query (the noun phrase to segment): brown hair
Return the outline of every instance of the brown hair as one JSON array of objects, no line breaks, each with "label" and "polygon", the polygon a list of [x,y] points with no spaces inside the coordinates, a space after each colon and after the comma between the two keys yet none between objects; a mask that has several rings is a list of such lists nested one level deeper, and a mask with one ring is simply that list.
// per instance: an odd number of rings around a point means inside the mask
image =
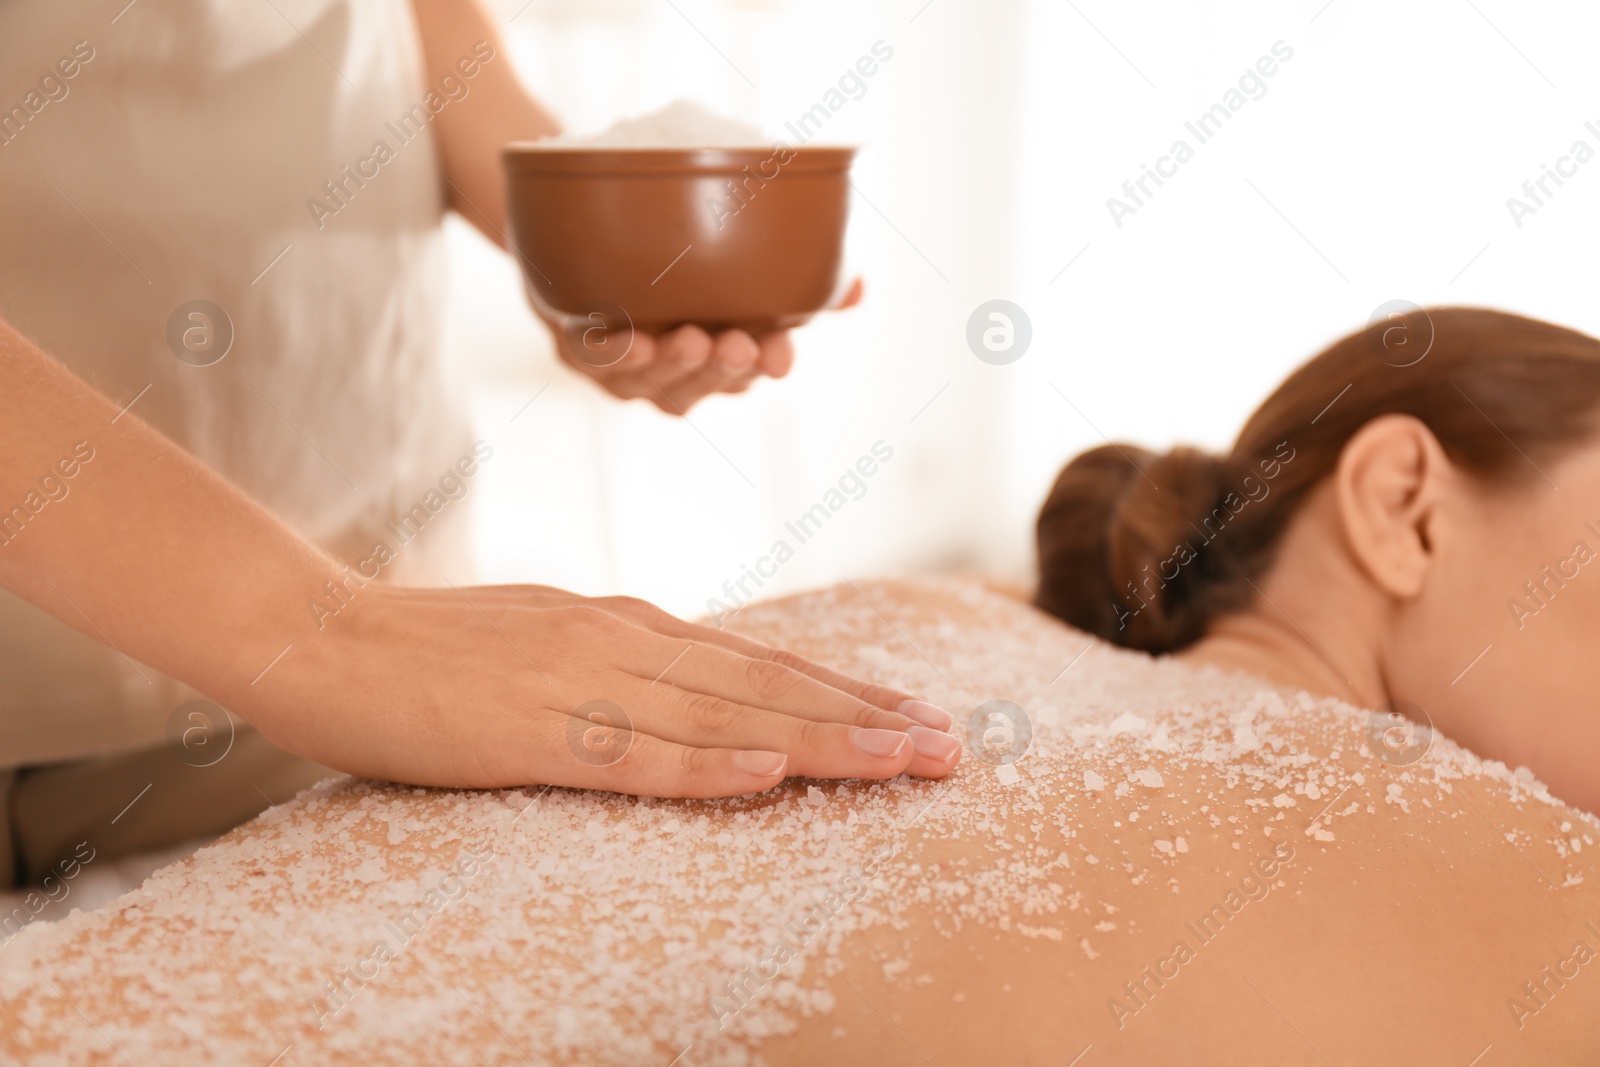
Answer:
[{"label": "brown hair", "polygon": [[1060,474],[1036,522],[1040,575],[1036,604],[1072,625],[1123,646],[1159,653],[1177,651],[1199,640],[1213,620],[1247,605],[1291,517],[1313,488],[1334,471],[1345,443],[1368,421],[1390,412],[1413,416],[1427,425],[1452,461],[1473,474],[1499,482],[1537,478],[1535,459],[1576,446],[1596,431],[1600,405],[1600,340],[1549,323],[1489,310],[1453,307],[1399,311],[1334,344],[1292,374],[1249,419],[1229,454],[1222,457],[1182,446],[1162,456],[1125,443],[1100,446],[1073,459]]}]

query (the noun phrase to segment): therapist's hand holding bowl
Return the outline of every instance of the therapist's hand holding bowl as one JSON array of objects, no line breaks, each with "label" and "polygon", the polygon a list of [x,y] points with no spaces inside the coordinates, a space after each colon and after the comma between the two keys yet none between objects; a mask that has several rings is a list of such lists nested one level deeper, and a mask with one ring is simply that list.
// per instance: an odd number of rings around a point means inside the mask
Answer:
[{"label": "therapist's hand holding bowl", "polygon": [[848,307],[860,299],[860,281],[842,288],[840,276],[850,188],[847,174],[855,150],[841,147],[591,148],[536,141],[510,144],[504,151],[509,242],[523,269],[532,303],[552,329],[562,359],[619,397],[648,399],[663,411],[681,415],[710,393],[741,393],[757,376],[783,377],[792,366],[793,351],[787,332],[826,307]]},{"label": "therapist's hand holding bowl", "polygon": [[[742,393],[760,377],[784,378],[793,367],[794,349],[788,331],[764,332],[758,336],[736,329],[720,331],[714,336],[701,326],[687,324],[657,335],[634,330],[629,346],[625,327],[620,342],[610,337],[610,329],[590,333],[591,326],[574,331],[541,310],[540,314],[553,335],[558,356],[571,368],[586,375],[621,400],[645,399],[671,415],[683,415],[707,395]],[[840,310],[857,305],[863,294],[862,282],[856,278],[833,309]],[[626,351],[613,364],[596,349],[609,344]]]}]

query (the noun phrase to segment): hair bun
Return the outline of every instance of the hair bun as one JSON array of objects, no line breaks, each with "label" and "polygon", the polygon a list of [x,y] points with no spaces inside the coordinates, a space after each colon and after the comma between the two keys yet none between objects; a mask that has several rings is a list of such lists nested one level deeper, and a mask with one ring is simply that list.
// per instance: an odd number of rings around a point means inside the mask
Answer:
[{"label": "hair bun", "polygon": [[1079,628],[1120,645],[1155,653],[1172,652],[1196,641],[1216,614],[1233,605],[1220,602],[1231,565],[1203,528],[1226,492],[1228,462],[1197,449],[1182,446],[1162,455],[1129,445],[1105,445],[1078,456],[1061,472],[1041,512],[1037,529],[1041,574],[1036,604]]}]

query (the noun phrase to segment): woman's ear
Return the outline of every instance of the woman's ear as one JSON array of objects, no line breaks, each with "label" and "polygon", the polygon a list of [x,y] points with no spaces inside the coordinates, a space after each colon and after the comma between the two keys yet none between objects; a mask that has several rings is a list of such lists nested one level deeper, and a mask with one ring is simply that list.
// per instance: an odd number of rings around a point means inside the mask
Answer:
[{"label": "woman's ear", "polygon": [[1345,538],[1355,560],[1373,582],[1395,599],[1412,599],[1420,594],[1435,557],[1434,530],[1439,520],[1439,499],[1451,465],[1433,433],[1420,419],[1393,413],[1370,420],[1344,445],[1334,475],[1335,497]]}]

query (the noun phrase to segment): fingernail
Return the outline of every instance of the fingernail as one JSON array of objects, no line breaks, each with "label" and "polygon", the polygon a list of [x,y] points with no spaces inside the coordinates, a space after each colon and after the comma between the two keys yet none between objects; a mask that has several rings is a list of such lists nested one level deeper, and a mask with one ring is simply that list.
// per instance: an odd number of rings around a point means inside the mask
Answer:
[{"label": "fingernail", "polygon": [[886,758],[897,756],[902,752],[907,740],[907,734],[898,731],[878,729],[857,729],[852,732],[852,740],[858,748],[872,756]]},{"label": "fingernail", "polygon": [[950,713],[928,702],[911,699],[902,702],[896,710],[901,714],[929,728],[940,731],[947,731],[954,721]]},{"label": "fingernail", "polygon": [[734,753],[733,763],[739,769],[749,774],[760,777],[769,777],[781,774],[786,765],[787,757],[784,753],[754,750],[741,750]]},{"label": "fingernail", "polygon": [[949,759],[960,750],[961,742],[957,737],[947,733],[919,726],[909,727],[906,733],[910,738],[917,754],[941,761]]}]

